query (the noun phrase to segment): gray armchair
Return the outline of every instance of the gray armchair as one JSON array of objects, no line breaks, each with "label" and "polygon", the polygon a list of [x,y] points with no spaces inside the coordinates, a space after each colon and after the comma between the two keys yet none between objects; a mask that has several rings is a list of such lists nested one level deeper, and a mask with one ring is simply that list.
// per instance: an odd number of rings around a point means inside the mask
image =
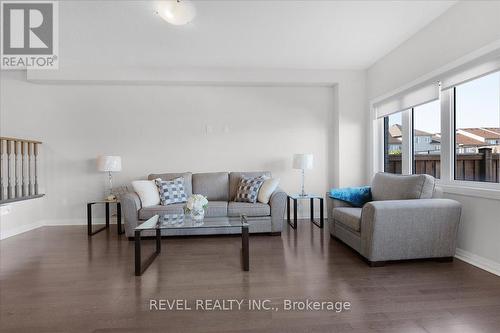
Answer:
[{"label": "gray armchair", "polygon": [[440,189],[435,187],[435,179],[427,175],[397,175],[385,173],[379,173],[374,176],[371,189],[373,201],[367,203],[361,208],[352,207],[341,201],[329,199],[329,225],[331,235],[345,243],[362,255],[373,266],[379,266],[388,261],[414,259],[433,258],[441,260],[451,260],[455,254],[457,236],[461,213],[461,204],[453,200],[440,198]]}]

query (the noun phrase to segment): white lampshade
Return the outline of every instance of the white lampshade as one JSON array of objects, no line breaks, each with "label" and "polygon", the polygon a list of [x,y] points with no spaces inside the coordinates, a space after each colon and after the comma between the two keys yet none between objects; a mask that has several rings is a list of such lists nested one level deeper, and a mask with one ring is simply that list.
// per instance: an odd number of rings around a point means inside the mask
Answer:
[{"label": "white lampshade", "polygon": [[293,168],[296,169],[303,169],[301,170],[308,169],[312,169],[313,167],[313,155],[311,154],[294,154],[293,159]]},{"label": "white lampshade", "polygon": [[121,162],[121,157],[119,156],[98,156],[97,159],[97,168],[99,171],[106,172],[117,172],[121,171],[122,167]]},{"label": "white lampshade", "polygon": [[170,0],[159,2],[158,7],[158,14],[165,20],[171,24],[176,25],[184,25],[192,21],[196,15],[196,9],[194,5],[188,0]]}]

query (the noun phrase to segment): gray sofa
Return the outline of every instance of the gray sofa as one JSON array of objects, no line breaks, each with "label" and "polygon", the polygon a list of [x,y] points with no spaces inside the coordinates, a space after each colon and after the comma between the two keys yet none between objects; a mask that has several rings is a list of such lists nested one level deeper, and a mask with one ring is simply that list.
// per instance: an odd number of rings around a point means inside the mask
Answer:
[{"label": "gray sofa", "polygon": [[[148,176],[149,180],[160,178],[164,180],[170,180],[182,176],[185,182],[185,190],[188,197],[192,194],[201,194],[207,197],[209,202],[205,217],[223,217],[228,216],[237,217],[243,214],[249,216],[249,232],[254,233],[269,233],[277,235],[281,233],[287,194],[278,188],[272,195],[269,204],[234,202],[239,182],[242,176],[251,177],[256,177],[264,175],[271,177],[271,172],[238,172],[194,173],[187,172],[185,173],[175,173],[153,174]],[[133,237],[135,227],[155,215],[164,213],[171,214],[183,214],[184,203],[146,207],[142,207],[139,197],[134,191],[121,196],[121,204],[124,221],[126,236]],[[188,235],[211,234],[227,233],[232,231],[218,228],[205,228],[192,230],[162,230],[162,235]],[[154,234],[146,231],[142,234],[146,236]]]},{"label": "gray sofa", "polygon": [[352,207],[343,201],[329,199],[328,206],[330,234],[351,247],[364,257],[373,266],[379,266],[388,261],[430,258],[438,258],[442,260],[451,260],[455,254],[457,236],[461,213],[461,203],[448,199],[442,199],[440,189],[435,186],[435,179],[427,175],[397,175],[385,173],[379,173],[374,176],[371,187],[373,201],[367,203],[361,208]]}]

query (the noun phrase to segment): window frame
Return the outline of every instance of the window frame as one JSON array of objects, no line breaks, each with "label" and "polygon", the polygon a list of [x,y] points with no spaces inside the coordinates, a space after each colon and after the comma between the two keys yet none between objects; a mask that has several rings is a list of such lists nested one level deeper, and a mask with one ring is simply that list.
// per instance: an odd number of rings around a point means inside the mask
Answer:
[{"label": "window frame", "polygon": [[388,136],[387,135],[389,128],[389,117],[394,114],[401,113],[402,140],[401,145],[401,173],[394,173],[396,174],[405,175],[409,167],[408,160],[409,156],[405,152],[405,147],[407,140],[405,140],[405,136],[407,133],[408,123],[409,119],[408,114],[414,109],[408,109],[386,116],[382,118],[382,123],[381,127],[383,139],[383,146],[381,159],[382,161],[382,168],[383,172],[387,172],[386,167],[388,163],[390,147],[390,145],[387,141]]},{"label": "window frame", "polygon": [[[456,160],[457,156],[456,147],[456,86],[449,89],[450,93],[452,102],[448,108],[444,110],[442,108],[442,112],[448,112],[452,120],[452,127],[450,130],[450,140],[453,149],[451,154],[452,158],[451,164],[453,173],[449,176],[451,176],[444,185],[446,186],[477,189],[481,190],[491,190],[500,191],[500,183],[492,182],[478,181],[474,181],[456,180],[456,171],[457,165]],[[495,73],[500,73],[500,71],[497,71],[487,74],[487,75]],[[480,77],[473,79],[469,81],[473,81],[482,78]]]},{"label": "window frame", "polygon": [[[414,146],[415,142],[415,128],[414,124],[415,114],[415,107],[411,109],[411,131],[410,129],[411,135],[411,167],[410,174],[414,175],[416,169],[415,148]],[[424,104],[432,103],[436,101],[440,102],[440,115],[441,125],[440,123],[441,131],[441,143],[443,138],[442,127],[442,114],[443,114],[442,110],[441,99],[439,99]],[[438,182],[442,177],[442,151],[443,150],[439,149],[440,161],[440,178],[435,178]],[[429,140],[425,140],[423,143],[432,143],[432,136]],[[423,142],[416,142],[421,143]]]},{"label": "window frame", "polygon": [[[496,198],[500,198],[500,183],[473,181],[455,180],[456,164],[456,154],[455,131],[456,125],[455,116],[456,86],[445,90],[440,91],[441,125],[441,155],[440,172],[441,178],[437,179],[437,183],[445,192],[479,197]],[[405,155],[409,160],[406,167],[402,166],[402,175],[413,175],[414,163],[413,134],[413,109],[403,111],[403,123],[402,163],[404,163]],[[384,149],[380,149],[380,135],[381,133],[385,140],[384,117],[378,119],[374,118],[372,132],[375,148],[372,161],[373,173],[385,171],[385,160]],[[374,102],[370,102],[370,110],[375,114]]]}]

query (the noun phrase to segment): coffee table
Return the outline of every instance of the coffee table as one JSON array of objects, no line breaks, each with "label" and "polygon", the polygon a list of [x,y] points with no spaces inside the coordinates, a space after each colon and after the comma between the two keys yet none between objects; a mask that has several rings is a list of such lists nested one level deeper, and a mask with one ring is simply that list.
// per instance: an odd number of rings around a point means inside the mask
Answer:
[{"label": "coffee table", "polygon": [[[203,221],[199,222],[195,221],[187,214],[161,214],[154,216],[135,228],[134,232],[135,242],[135,275],[140,276],[161,252],[161,231],[167,229],[195,229],[212,228],[231,229],[232,233],[240,233],[242,240],[242,255],[243,271],[249,271],[249,238],[248,221],[245,215],[238,217],[205,217]],[[155,231],[156,249],[143,263],[141,256],[141,233],[144,231]]]}]

